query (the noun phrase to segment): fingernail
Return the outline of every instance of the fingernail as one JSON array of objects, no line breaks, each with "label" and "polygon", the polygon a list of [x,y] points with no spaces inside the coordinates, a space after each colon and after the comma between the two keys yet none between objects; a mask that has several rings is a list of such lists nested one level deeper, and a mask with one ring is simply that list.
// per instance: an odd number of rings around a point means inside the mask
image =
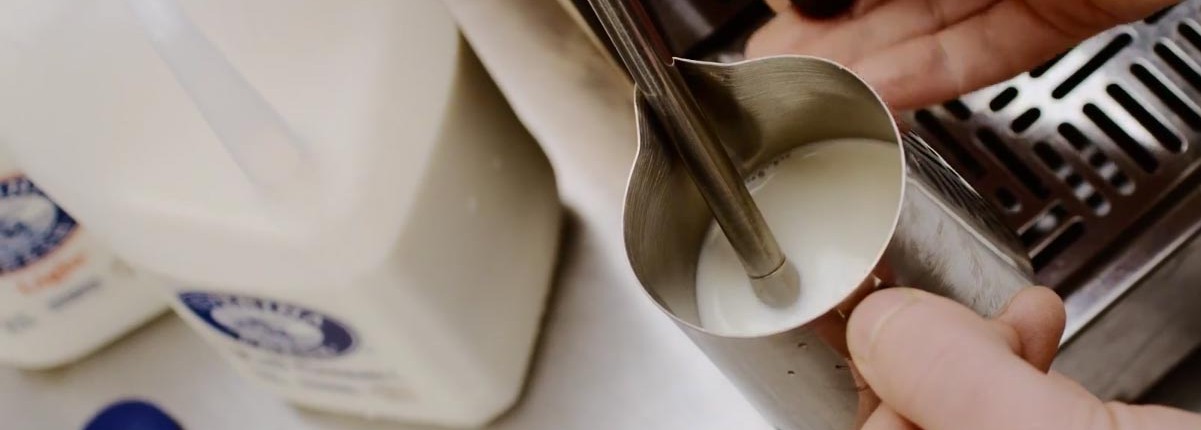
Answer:
[{"label": "fingernail", "polygon": [[829,19],[838,17],[850,11],[854,5],[855,0],[790,0],[797,11],[803,16],[814,19]]}]

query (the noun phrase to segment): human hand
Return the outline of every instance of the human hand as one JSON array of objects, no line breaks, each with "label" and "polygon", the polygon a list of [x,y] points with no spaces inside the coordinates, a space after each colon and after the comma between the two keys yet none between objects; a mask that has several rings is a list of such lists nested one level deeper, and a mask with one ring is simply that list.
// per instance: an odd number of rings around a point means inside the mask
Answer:
[{"label": "human hand", "polygon": [[[875,87],[894,109],[909,109],[943,101],[1011,77],[1035,67],[1096,33],[1123,23],[1141,19],[1179,0],[857,0],[796,0],[797,7],[788,0],[765,0],[778,14],[751,38],[746,49],[749,57],[786,54],[805,54],[827,58],[848,66]],[[830,19],[811,18],[843,12]]]},{"label": "human hand", "polygon": [[1076,383],[1054,372],[1047,373],[1064,326],[1063,306],[1056,294],[1045,288],[1028,288],[1017,295],[997,319],[988,321],[947,299],[913,289],[893,288],[872,294],[853,311],[848,326],[848,345],[857,371],[883,403],[867,418],[862,430],[1035,430],[1201,430],[1201,416],[1163,407],[1103,403]]}]

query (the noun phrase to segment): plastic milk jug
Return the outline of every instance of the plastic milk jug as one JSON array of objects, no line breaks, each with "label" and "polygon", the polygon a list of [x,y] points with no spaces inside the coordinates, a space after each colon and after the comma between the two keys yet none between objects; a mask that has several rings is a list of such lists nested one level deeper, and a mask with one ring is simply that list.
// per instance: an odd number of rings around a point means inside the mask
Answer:
[{"label": "plastic milk jug", "polygon": [[132,270],[18,170],[6,153],[0,150],[0,364],[29,369],[46,369],[70,363],[98,349],[166,310],[167,306],[150,280]]},{"label": "plastic milk jug", "polygon": [[452,426],[480,426],[507,409],[519,396],[539,327],[557,251],[561,214],[551,166],[463,41],[442,3],[432,0],[15,0],[0,4],[0,136],[33,179],[69,211],[110,243],[117,254],[134,266],[167,278],[173,308],[245,375],[298,405],[334,412]]}]

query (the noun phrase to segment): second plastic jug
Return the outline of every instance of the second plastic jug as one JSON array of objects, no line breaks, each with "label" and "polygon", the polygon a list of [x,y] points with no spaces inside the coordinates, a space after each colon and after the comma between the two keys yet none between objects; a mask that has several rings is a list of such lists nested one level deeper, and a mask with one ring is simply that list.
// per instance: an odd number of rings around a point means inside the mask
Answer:
[{"label": "second plastic jug", "polygon": [[165,311],[167,307],[152,279],[138,273],[117,258],[90,232],[50,199],[14,165],[6,151],[0,149],[0,364],[26,369],[46,369],[64,365],[86,356]]}]

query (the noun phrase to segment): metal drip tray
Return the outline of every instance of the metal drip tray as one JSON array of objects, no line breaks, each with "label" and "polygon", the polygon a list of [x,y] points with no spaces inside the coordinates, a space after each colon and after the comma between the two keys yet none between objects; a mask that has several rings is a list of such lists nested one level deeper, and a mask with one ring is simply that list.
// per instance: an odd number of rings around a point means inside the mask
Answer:
[{"label": "metal drip tray", "polygon": [[1201,163],[1201,24],[1197,20],[1201,1],[1186,1],[1142,21],[1110,30],[1089,40],[1048,63],[1004,83],[908,115],[911,122],[977,190],[999,209],[1027,247],[1039,280],[1063,294],[1070,313],[1066,345],[1056,368],[1075,377],[1104,398],[1135,398],[1199,343],[1201,300],[1192,284],[1201,278],[1183,262],[1201,263],[1190,245],[1201,220],[1201,205],[1192,195],[1201,183],[1196,167]]},{"label": "metal drip tray", "polygon": [[1080,277],[1110,246],[1119,246],[1124,237],[1138,234],[1135,228],[1155,222],[1156,206],[1175,204],[1171,190],[1190,184],[1189,178],[1201,158],[1201,148],[1190,144],[1201,137],[1201,41],[1201,26],[1193,19],[1199,2],[1191,1],[1152,17],[1149,21],[1116,28],[1086,42],[1049,63],[1009,81],[909,115],[920,131],[978,190],[1000,210],[1028,248],[1040,281],[1068,292],[1082,281]]},{"label": "metal drip tray", "polygon": [[[1188,0],[1142,21],[1112,29],[1085,42],[1047,63],[1015,78],[945,103],[905,114],[909,122],[997,209],[1026,245],[1040,282],[1053,287],[1063,296],[1068,309],[1068,325],[1063,350],[1055,366],[1103,398],[1134,400],[1201,343],[1201,288],[1193,285],[1201,280],[1201,241],[1197,240],[1201,216],[1201,76],[1201,0]],[[668,34],[669,39],[693,42],[677,49],[678,56],[716,60],[739,60],[742,41],[771,14],[756,1],[744,7],[721,9],[725,15],[707,15],[711,28],[664,25],[668,28],[688,28],[689,34]],[[655,11],[663,24],[697,15],[694,10],[717,10],[709,4],[717,0],[663,0]]]}]

